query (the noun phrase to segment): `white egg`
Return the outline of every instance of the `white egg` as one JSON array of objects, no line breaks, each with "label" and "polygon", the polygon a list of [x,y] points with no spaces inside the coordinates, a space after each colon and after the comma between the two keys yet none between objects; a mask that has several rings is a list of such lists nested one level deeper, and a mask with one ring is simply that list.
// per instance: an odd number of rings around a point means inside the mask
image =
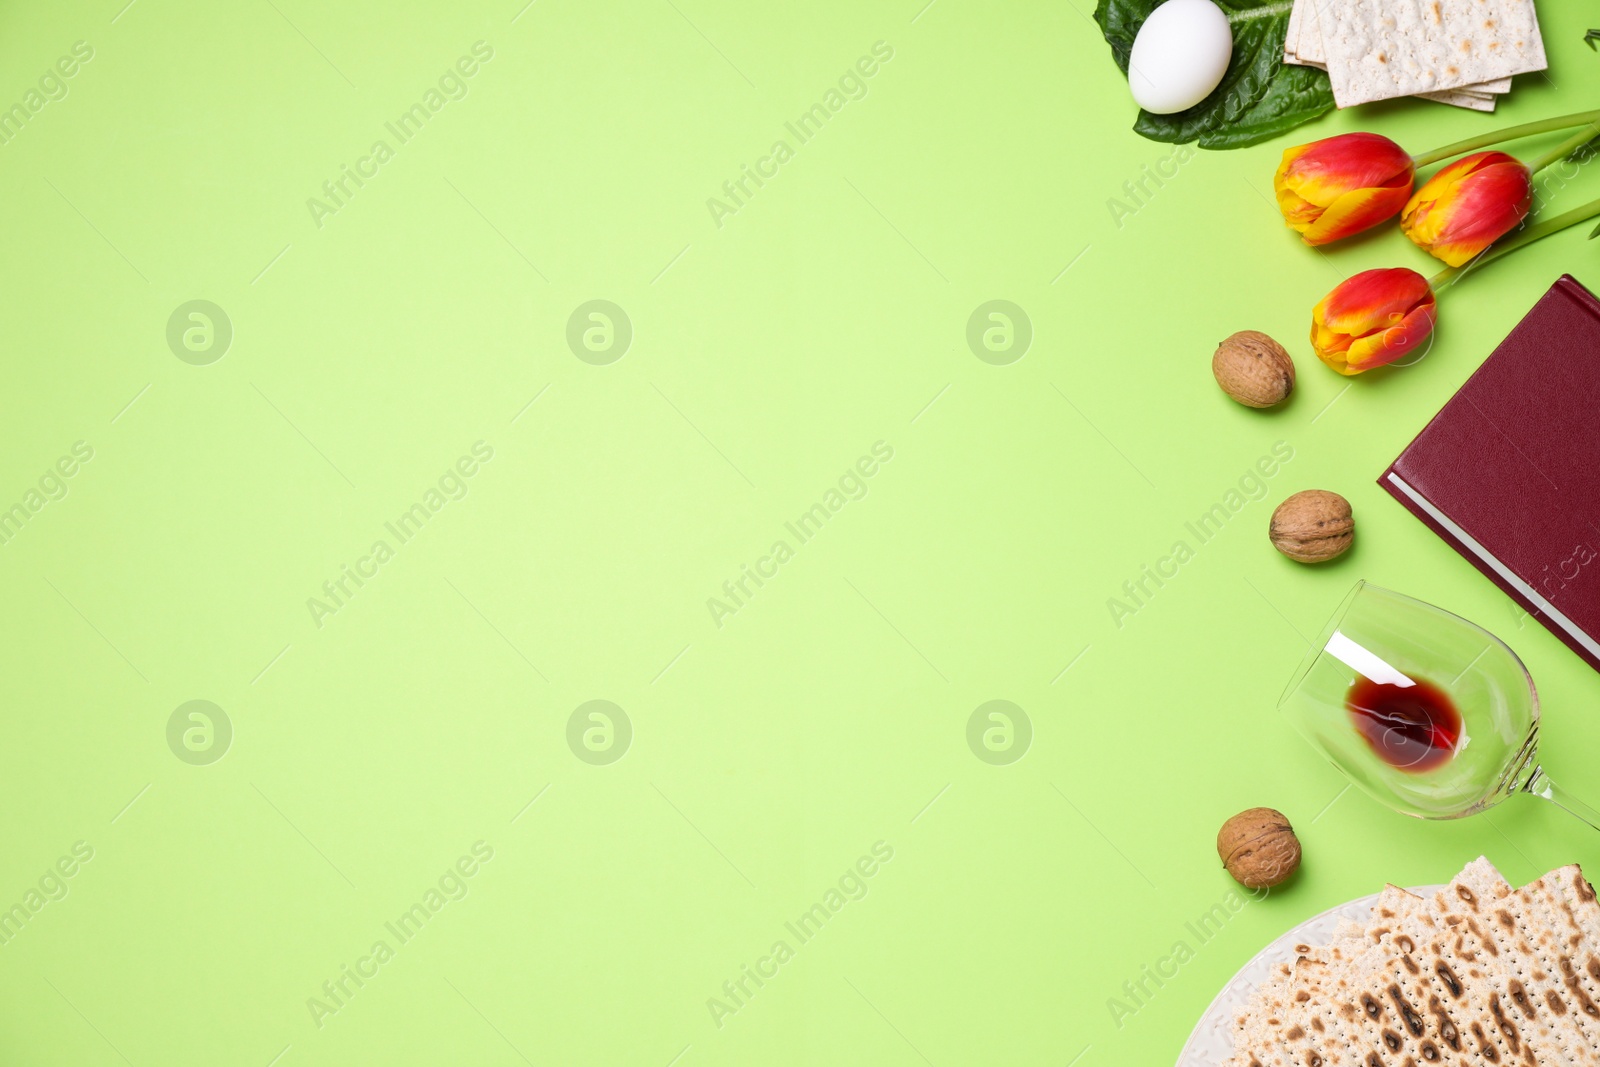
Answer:
[{"label": "white egg", "polygon": [[1130,88],[1135,101],[1149,113],[1166,114],[1182,111],[1199,103],[1217,87],[1226,72],[1232,51],[1232,33],[1226,14],[1211,0],[1166,0],[1147,17],[1137,34],[1131,51],[1128,74]]}]

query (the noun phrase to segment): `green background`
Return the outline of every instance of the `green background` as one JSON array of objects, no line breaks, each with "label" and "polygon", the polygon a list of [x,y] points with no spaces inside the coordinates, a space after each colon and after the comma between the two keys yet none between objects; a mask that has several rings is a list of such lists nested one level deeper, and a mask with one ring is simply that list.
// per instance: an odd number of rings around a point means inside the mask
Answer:
[{"label": "green background", "polygon": [[[1284,146],[1347,129],[1380,129],[1416,152],[1493,127],[1594,105],[1600,62],[1581,42],[1593,13],[1571,0],[1541,5],[1550,76],[1523,76],[1496,116],[1408,100],[1337,114],[1257,149],[1190,156],[1132,134],[1134,112],[1087,2],[752,5],[696,0],[313,4],[303,0],[74,2],[0,7],[0,104],[19,100],[79,40],[94,54],[0,151],[6,218],[1,508],[20,501],[80,439],[94,454],[0,551],[6,681],[0,909],[21,901],[78,841],[94,854],[0,951],[0,1062],[20,1064],[1165,1064],[1237,966],[1301,918],[1393,883],[1436,883],[1482,852],[1515,881],[1597,854],[1592,832],[1529,799],[1453,825],[1406,821],[1345,787],[1273,711],[1280,688],[1328,613],[1362,576],[1456,610],[1508,638],[1540,681],[1548,768],[1595,801],[1596,677],[1376,487],[1374,478],[1563,270],[1600,285],[1596,248],[1571,231],[1498,264],[1445,297],[1435,345],[1417,365],[1347,381],[1319,365],[1305,343],[1311,304],[1356,269],[1432,263],[1393,231],[1317,253],[1299,244],[1271,207],[1271,173]],[[1200,946],[1185,928],[1233,890],[1212,845],[1223,819],[1253,804],[1282,808],[1305,842],[1303,872]],[[1348,557],[1315,570],[1282,559],[1264,536],[1273,505],[1313,486],[1348,496],[1360,531]],[[1292,402],[1269,413],[1234,406],[1210,380],[1213,346],[1246,327],[1285,341],[1301,372]],[[993,298],[1024,308],[1034,336],[1022,359],[997,367],[969,350],[967,318]],[[188,700],[214,701],[233,726],[225,758],[196,767],[168,749],[167,721]],[[988,700],[1014,701],[1033,727],[1024,757],[995,767],[967,747],[968,717]],[[565,340],[573,310],[601,298],[626,310],[632,344],[609,366],[579,360]],[[222,359],[192,366],[167,345],[168,318],[196,298],[220,305],[234,332]],[[633,736],[623,759],[594,766],[568,746],[568,717],[597,698],[624,708]],[[1184,531],[1281,440],[1294,456],[1209,544]],[[480,440],[494,455],[406,545],[384,530]],[[480,40],[494,56],[403,146],[384,130]],[[784,530],[880,440],[894,456],[803,546]],[[494,854],[406,945],[385,930],[480,840]],[[881,40],[894,54],[807,144],[784,130]],[[894,856],[804,945],[785,930],[881,840]],[[1120,628],[1106,602],[1183,537],[1196,556]],[[395,555],[319,627],[306,602],[383,537]],[[319,228],[306,202],[384,138],[395,154]],[[382,938],[395,954],[320,1027],[306,1003]],[[1107,1002],[1182,939],[1195,957],[1120,1026]],[[719,226],[706,202],[784,138],[794,157]],[[795,553],[719,627],[706,603],[782,538]],[[719,1027],[707,1003],[783,938],[795,954]],[[1176,173],[1119,223],[1109,203],[1150,167]],[[1552,198],[1567,207],[1600,192],[1586,172]]]}]

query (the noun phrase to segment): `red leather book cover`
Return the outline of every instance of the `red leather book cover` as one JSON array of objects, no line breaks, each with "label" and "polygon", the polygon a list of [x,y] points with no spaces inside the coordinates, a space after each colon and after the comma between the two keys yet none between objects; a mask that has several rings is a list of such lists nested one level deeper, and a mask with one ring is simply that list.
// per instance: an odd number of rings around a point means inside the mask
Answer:
[{"label": "red leather book cover", "polygon": [[1385,472],[1378,483],[1596,669],[1600,671],[1600,300],[1569,275],[1563,275]]}]

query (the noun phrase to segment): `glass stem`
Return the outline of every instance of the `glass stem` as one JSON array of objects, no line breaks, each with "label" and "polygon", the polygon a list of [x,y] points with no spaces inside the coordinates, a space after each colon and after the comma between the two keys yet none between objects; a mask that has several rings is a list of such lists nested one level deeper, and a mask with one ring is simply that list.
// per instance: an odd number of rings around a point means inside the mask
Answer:
[{"label": "glass stem", "polygon": [[1541,767],[1535,769],[1524,787],[1524,791],[1549,801],[1596,829],[1600,831],[1600,813],[1554,783]]}]

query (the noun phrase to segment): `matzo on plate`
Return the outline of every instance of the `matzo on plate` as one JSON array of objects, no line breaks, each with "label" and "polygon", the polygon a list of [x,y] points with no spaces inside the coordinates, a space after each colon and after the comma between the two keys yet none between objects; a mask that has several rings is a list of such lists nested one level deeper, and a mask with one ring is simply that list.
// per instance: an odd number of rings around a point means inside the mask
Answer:
[{"label": "matzo on plate", "polygon": [[1380,896],[1366,925],[1346,924],[1329,946],[1296,945],[1294,963],[1279,965],[1258,988],[1248,1007],[1234,1018],[1232,1067],[1446,1067],[1471,1064],[1475,1067],[1600,1067],[1600,903],[1577,865],[1562,868],[1520,889],[1514,889],[1480,856],[1438,893],[1421,897],[1390,885]]}]

